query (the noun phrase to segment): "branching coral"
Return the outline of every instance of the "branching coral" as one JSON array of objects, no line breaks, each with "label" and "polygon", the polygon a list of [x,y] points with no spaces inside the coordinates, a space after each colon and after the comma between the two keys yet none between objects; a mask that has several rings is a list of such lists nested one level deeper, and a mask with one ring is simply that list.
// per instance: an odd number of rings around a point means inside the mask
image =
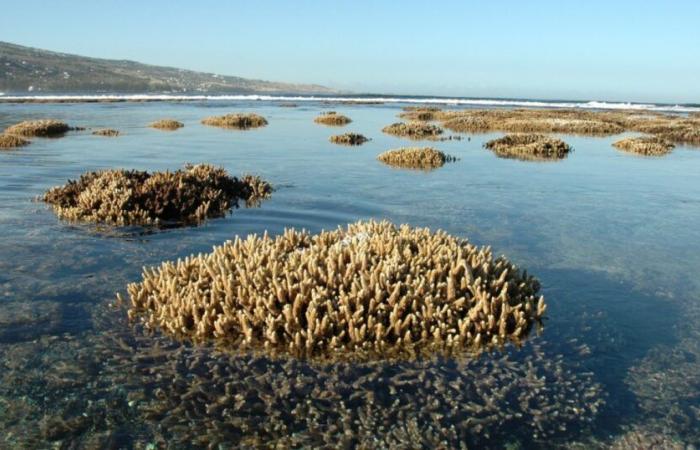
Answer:
[{"label": "branching coral", "polygon": [[72,129],[69,125],[61,121],[50,119],[43,119],[41,120],[36,120],[24,121],[9,127],[5,130],[5,134],[32,137],[32,136],[41,137],[56,137],[64,134]]},{"label": "branching coral", "polygon": [[647,156],[661,156],[669,153],[673,150],[674,145],[660,138],[653,136],[647,136],[643,137],[638,137],[623,139],[612,144],[616,149]]},{"label": "branching coral", "polygon": [[201,340],[216,338],[231,341],[236,348],[247,347],[308,357],[360,358],[367,355],[411,355],[427,351],[449,353],[472,349],[479,350],[522,340],[545,312],[544,298],[537,296],[539,283],[504,258],[493,258],[490,248],[478,248],[466,241],[441,232],[371,221],[352,224],[346,228],[312,235],[305,231],[286,230],[284,234],[275,238],[254,235],[215,247],[212,253],[165,263],[157,269],[145,269],[142,282],[127,286],[131,301],[130,318],[141,317],[147,326],[162,329],[171,334]]},{"label": "branching coral", "polygon": [[184,127],[184,123],[171,119],[163,119],[151,123],[149,127],[169,131],[173,131],[178,129]]},{"label": "branching coral", "polygon": [[381,130],[385,133],[415,139],[427,139],[434,138],[443,133],[443,129],[436,125],[420,122],[410,122],[406,123],[402,122],[398,122],[385,127]]},{"label": "branching coral", "polygon": [[7,149],[20,147],[28,145],[30,141],[18,136],[8,134],[0,133],[0,149]]},{"label": "branching coral", "polygon": [[111,137],[115,137],[120,135],[120,131],[113,129],[99,129],[92,132],[93,135],[100,136]]},{"label": "branching coral", "polygon": [[224,215],[241,200],[250,203],[270,195],[271,186],[257,177],[247,176],[242,179],[229,176],[224,169],[208,165],[187,165],[184,170],[148,173],[144,171],[110,170],[85,173],[76,181],[69,181],[66,185],[50,189],[43,197],[44,201],[52,205],[59,217],[71,220],[104,223],[119,225],[157,225],[175,223],[201,223],[204,219]]},{"label": "branching coral", "polygon": [[213,116],[205,118],[200,122],[205,125],[226,128],[245,129],[262,127],[268,124],[267,120],[263,117],[254,113],[233,113],[220,116]]},{"label": "branching coral", "polygon": [[329,138],[330,142],[343,145],[360,145],[368,141],[368,138],[367,138],[361,134],[355,133],[344,133],[346,134],[332,136]]},{"label": "branching coral", "polygon": [[314,119],[315,123],[326,125],[331,125],[338,126],[345,125],[351,122],[351,119],[343,115],[338,114],[334,111],[329,111],[323,113]]},{"label": "branching coral", "polygon": [[397,167],[415,169],[422,169],[427,170],[441,167],[448,162],[455,162],[457,158],[446,154],[440,151],[430,147],[420,148],[416,147],[405,148],[390,150],[379,155],[377,159],[389,165]]},{"label": "branching coral", "polygon": [[490,149],[498,156],[504,158],[511,158],[527,160],[553,160],[565,158],[570,151],[569,145],[558,139],[539,134],[511,134],[503,137],[489,141],[483,147]]}]

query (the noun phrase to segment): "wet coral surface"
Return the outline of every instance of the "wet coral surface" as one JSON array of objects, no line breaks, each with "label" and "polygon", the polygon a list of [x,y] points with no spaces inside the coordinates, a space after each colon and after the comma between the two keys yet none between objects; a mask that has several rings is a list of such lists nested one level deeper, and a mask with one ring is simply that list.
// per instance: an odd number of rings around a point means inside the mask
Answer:
[{"label": "wet coral surface", "polygon": [[254,113],[232,113],[221,116],[213,116],[202,119],[201,124],[223,128],[243,129],[254,128],[265,126],[268,124],[267,120],[263,117]]},{"label": "wet coral surface", "polygon": [[376,159],[388,165],[401,168],[429,170],[441,167],[446,163],[456,161],[456,158],[432,147],[409,147],[405,148],[397,149],[387,151],[381,154]]},{"label": "wet coral surface", "polygon": [[[439,149],[460,159],[435,171],[398,170],[376,162],[377,155],[396,146],[397,137],[376,132],[402,112],[400,105],[329,105],[299,102],[299,108],[280,108],[275,102],[45,105],[41,104],[0,105],[0,129],[23,120],[50,117],[88,128],[109,127],[123,132],[118,139],[99,139],[88,133],[69,133],[62,139],[35,139],[20,151],[0,152],[0,413],[0,448],[494,448],[692,448],[700,445],[700,307],[700,285],[695,270],[700,264],[700,221],[700,152],[691,144],[679,145],[663,158],[629,157],[611,146],[621,138],[635,136],[551,134],[577,150],[555,164],[534,164],[498,157],[482,145],[503,135],[500,131],[440,142]],[[526,339],[474,355],[425,355],[421,357],[319,361],[263,349],[230,348],[214,340],[193,342],[128,319],[128,284],[143,282],[143,269],[195,255],[207,256],[215,245],[254,234],[276,240],[286,228],[305,229],[310,236],[369,219],[440,230],[479,247],[490,245],[495,259],[502,255],[538,278],[547,306],[543,327],[532,327]],[[154,172],[179,169],[187,162],[207,162],[234,175],[254,173],[275,186],[275,193],[258,208],[240,208],[233,214],[207,220],[202,226],[159,229],[138,226],[120,227],[60,220],[48,205],[33,199],[83,173],[126,167]],[[329,130],[312,122],[324,109],[337,109],[353,119],[353,129],[374,138],[350,152],[328,143]],[[253,112],[269,119],[269,125],[253,133],[232,133],[201,126],[200,118],[230,111]],[[638,127],[663,130],[688,118],[666,119],[650,112],[624,115]],[[175,117],[189,125],[175,133],[159,133],[144,126],[159,117]],[[126,304],[115,305],[117,291]]]},{"label": "wet coral surface", "polygon": [[555,160],[565,158],[571,150],[570,146],[563,141],[559,139],[540,134],[510,134],[503,137],[485,142],[484,147],[492,151],[499,157],[538,161]]}]

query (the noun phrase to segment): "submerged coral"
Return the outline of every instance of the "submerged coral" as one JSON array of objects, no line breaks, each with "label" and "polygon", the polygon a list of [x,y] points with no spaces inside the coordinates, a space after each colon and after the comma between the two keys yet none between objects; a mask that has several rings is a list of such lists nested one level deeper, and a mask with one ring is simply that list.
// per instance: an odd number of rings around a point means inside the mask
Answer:
[{"label": "submerged coral", "polygon": [[84,173],[78,181],[69,181],[65,186],[55,187],[46,192],[42,199],[52,205],[59,217],[71,220],[104,223],[119,225],[157,225],[173,223],[198,223],[207,218],[221,216],[237,205],[239,200],[250,202],[270,195],[271,189],[270,185],[256,177],[248,176],[241,179],[229,176],[225,169],[207,165],[187,165],[184,170],[148,173],[144,171],[110,170]]},{"label": "submerged coral", "polygon": [[99,129],[92,132],[93,135],[100,136],[111,137],[115,137],[120,135],[120,131],[113,129],[106,128],[108,129]]},{"label": "submerged coral", "polygon": [[490,149],[498,156],[504,158],[513,158],[527,160],[555,160],[565,158],[570,151],[569,145],[558,139],[539,134],[511,134],[503,137],[489,141],[483,147]]},{"label": "submerged coral", "polygon": [[254,113],[233,113],[220,116],[213,116],[205,118],[200,122],[205,125],[226,128],[244,129],[255,128],[265,126],[268,124],[267,120],[263,117]]},{"label": "submerged coral", "polygon": [[433,138],[443,133],[443,129],[436,125],[420,122],[410,122],[406,123],[402,122],[398,122],[385,127],[381,130],[385,133],[415,139],[426,139]]},{"label": "submerged coral", "polygon": [[34,120],[24,121],[9,127],[5,130],[5,134],[12,135],[16,135],[30,137],[34,136],[39,137],[58,137],[73,129],[69,125],[62,121],[51,119],[43,119],[41,120]]},{"label": "submerged coral", "polygon": [[183,123],[173,119],[163,119],[150,123],[149,127],[163,130],[172,131],[184,127]]},{"label": "submerged coral", "polygon": [[30,144],[30,141],[18,136],[8,134],[0,133],[0,149],[7,149],[21,147]]},{"label": "submerged coral", "polygon": [[346,134],[332,136],[329,138],[330,142],[338,144],[347,145],[360,145],[368,141],[368,138],[361,134],[355,133],[344,133]]},{"label": "submerged coral", "polygon": [[471,349],[479,350],[522,340],[545,313],[544,299],[537,296],[539,283],[504,258],[493,258],[490,248],[477,248],[467,241],[426,229],[369,220],[315,235],[291,229],[276,238],[252,236],[227,242],[209,254],[165,263],[157,269],[145,269],[142,281],[127,286],[132,305],[128,315],[133,319],[141,318],[148,327],[162,329],[171,334],[197,340],[218,339],[229,341],[236,348],[261,348],[272,353],[288,353],[298,356],[328,358],[363,358],[368,355],[395,356],[440,352],[447,354]]},{"label": "submerged coral", "polygon": [[390,150],[379,155],[377,159],[389,165],[397,167],[415,169],[422,169],[427,170],[441,167],[448,162],[455,162],[457,158],[446,154],[436,149],[429,147],[410,147],[398,149]]},{"label": "submerged coral", "polygon": [[314,119],[315,123],[327,125],[345,125],[351,122],[351,119],[346,116],[339,114],[334,111],[330,111],[322,113]]},{"label": "submerged coral", "polygon": [[673,150],[674,145],[660,138],[653,136],[646,136],[642,137],[638,137],[622,139],[612,144],[616,149],[647,156],[661,156],[669,153]]}]

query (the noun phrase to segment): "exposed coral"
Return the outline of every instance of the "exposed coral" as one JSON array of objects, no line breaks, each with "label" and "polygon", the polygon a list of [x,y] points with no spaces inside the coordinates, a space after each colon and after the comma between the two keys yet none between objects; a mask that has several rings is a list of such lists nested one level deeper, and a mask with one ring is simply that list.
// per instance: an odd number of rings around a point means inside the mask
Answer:
[{"label": "exposed coral", "polygon": [[265,126],[268,124],[267,120],[263,117],[254,113],[233,113],[220,116],[213,116],[205,118],[201,121],[202,124],[210,126],[225,128],[244,129],[255,128]]},{"label": "exposed coral", "polygon": [[196,340],[219,339],[229,341],[234,348],[262,348],[271,353],[289,353],[296,356],[330,358],[398,357],[426,352],[457,353],[470,349],[479,350],[522,340],[545,313],[544,299],[537,296],[539,283],[504,258],[494,258],[489,248],[478,248],[465,241],[440,232],[370,221],[352,224],[343,229],[312,235],[305,231],[288,230],[276,238],[252,236],[227,242],[209,254],[165,263],[157,269],[145,269],[142,281],[127,286],[132,305],[128,315],[133,319],[141,318],[148,327],[162,329],[171,334]]},{"label": "exposed coral", "polygon": [[661,156],[669,153],[673,150],[674,145],[660,138],[653,136],[646,136],[642,137],[638,137],[622,139],[612,144],[616,149],[647,156]]},{"label": "exposed coral", "polygon": [[248,176],[241,179],[229,176],[224,169],[208,165],[187,165],[184,170],[148,173],[144,171],[110,170],[84,173],[78,181],[70,181],[64,186],[52,188],[43,196],[43,200],[51,204],[59,217],[71,220],[104,223],[118,225],[162,225],[176,223],[199,223],[207,218],[221,216],[237,205],[239,200],[250,202],[270,195],[271,189],[270,185],[256,177]]},{"label": "exposed coral", "polygon": [[30,144],[30,141],[18,136],[8,134],[0,133],[0,149],[7,149],[21,147]]},{"label": "exposed coral", "polygon": [[314,119],[314,122],[319,124],[339,126],[341,125],[345,125],[351,122],[351,119],[343,115],[338,114],[334,111],[330,111],[322,113]]},{"label": "exposed coral", "polygon": [[368,138],[361,134],[355,133],[346,133],[344,134],[331,136],[329,140],[333,143],[345,145],[360,145],[368,141]]},{"label": "exposed coral", "polygon": [[539,134],[510,134],[503,137],[489,141],[483,147],[490,149],[498,156],[504,158],[511,158],[527,160],[555,160],[565,158],[570,151],[569,145],[558,139]]},{"label": "exposed coral", "polygon": [[178,129],[184,127],[183,123],[173,119],[163,119],[151,123],[148,127],[169,131],[173,131]]},{"label": "exposed coral", "polygon": [[115,137],[120,135],[120,131],[113,129],[99,129],[92,132],[93,135],[109,137]]},{"label": "exposed coral", "polygon": [[61,136],[72,129],[69,125],[62,121],[51,119],[43,119],[41,120],[34,120],[24,121],[9,127],[5,130],[5,134],[32,137],[54,137]]},{"label": "exposed coral", "polygon": [[436,107],[403,107],[404,112],[398,115],[399,117],[407,120],[430,121],[437,119],[437,112],[441,110]]},{"label": "exposed coral", "polygon": [[443,133],[443,129],[436,125],[420,122],[410,122],[406,123],[402,122],[398,122],[385,127],[381,130],[385,133],[415,139],[426,139],[434,138]]},{"label": "exposed coral", "polygon": [[440,151],[430,147],[410,147],[398,149],[390,150],[379,155],[377,159],[389,165],[397,167],[413,169],[421,169],[428,170],[441,167],[448,162],[455,162],[457,158],[446,154]]}]

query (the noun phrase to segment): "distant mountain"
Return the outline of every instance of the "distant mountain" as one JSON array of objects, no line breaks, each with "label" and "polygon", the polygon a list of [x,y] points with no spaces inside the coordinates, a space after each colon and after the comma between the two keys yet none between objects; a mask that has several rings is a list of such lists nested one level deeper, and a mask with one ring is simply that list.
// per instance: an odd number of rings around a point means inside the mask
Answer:
[{"label": "distant mountain", "polygon": [[274,82],[242,78],[167,67],[149,65],[127,60],[112,60],[86,57],[49,51],[7,43],[0,41],[0,92],[9,93],[76,93],[81,94],[114,93],[245,94],[332,94],[338,92],[323,86]]}]

